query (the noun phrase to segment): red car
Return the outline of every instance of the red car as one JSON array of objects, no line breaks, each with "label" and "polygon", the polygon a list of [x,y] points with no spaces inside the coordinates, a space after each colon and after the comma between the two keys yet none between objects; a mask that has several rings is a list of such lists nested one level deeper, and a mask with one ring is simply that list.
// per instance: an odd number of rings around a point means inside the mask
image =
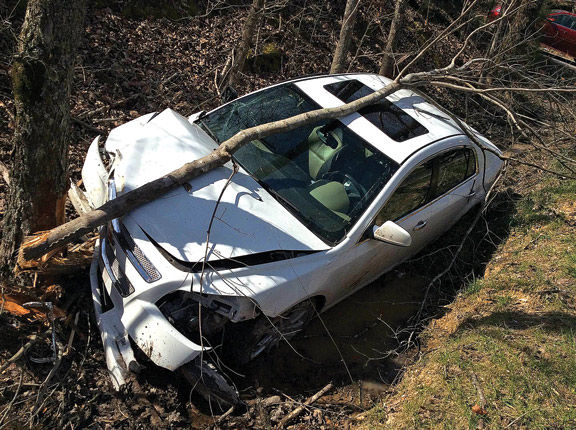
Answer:
[{"label": "red car", "polygon": [[576,57],[576,14],[569,12],[560,10],[556,10],[549,14],[545,22],[543,30],[544,35],[542,41],[545,44],[569,56],[573,62]]},{"label": "red car", "polygon": [[488,13],[487,20],[490,22],[494,20],[500,16],[502,7],[500,4],[498,4]]}]

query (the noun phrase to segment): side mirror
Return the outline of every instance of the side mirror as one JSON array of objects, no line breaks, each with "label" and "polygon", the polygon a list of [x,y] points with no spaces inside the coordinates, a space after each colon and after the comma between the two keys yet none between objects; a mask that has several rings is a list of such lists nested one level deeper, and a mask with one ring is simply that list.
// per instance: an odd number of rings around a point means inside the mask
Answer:
[{"label": "side mirror", "polygon": [[397,224],[392,221],[386,221],[383,225],[379,227],[375,226],[373,232],[374,239],[384,242],[400,246],[407,247],[411,245],[412,241],[411,235],[403,228]]}]

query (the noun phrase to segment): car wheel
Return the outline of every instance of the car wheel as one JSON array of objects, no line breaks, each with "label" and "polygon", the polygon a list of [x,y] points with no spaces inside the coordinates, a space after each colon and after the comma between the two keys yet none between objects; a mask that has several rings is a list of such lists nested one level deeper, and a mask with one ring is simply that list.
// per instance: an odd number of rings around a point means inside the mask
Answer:
[{"label": "car wheel", "polygon": [[223,374],[219,372],[213,364],[198,358],[186,364],[179,369],[180,372],[195,391],[210,403],[212,408],[216,407],[223,411],[239,404],[240,400],[238,392],[234,386]]},{"label": "car wheel", "polygon": [[315,302],[312,300],[307,300],[296,305],[279,316],[272,318],[262,315],[248,324],[230,334],[228,345],[228,350],[235,364],[243,365],[254,359],[261,354],[269,351],[278,345],[281,340],[290,340],[306,326],[317,313]]}]

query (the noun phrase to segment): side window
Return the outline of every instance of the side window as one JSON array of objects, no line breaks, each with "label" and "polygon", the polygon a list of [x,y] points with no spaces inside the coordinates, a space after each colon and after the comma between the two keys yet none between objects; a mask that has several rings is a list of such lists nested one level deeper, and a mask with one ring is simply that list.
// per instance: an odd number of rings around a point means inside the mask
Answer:
[{"label": "side window", "polygon": [[471,148],[460,148],[442,153],[421,165],[411,172],[386,203],[376,218],[376,222],[378,226],[389,220],[394,221],[424,205],[431,200],[446,193],[476,173],[477,167],[475,153]]},{"label": "side window", "polygon": [[411,212],[426,203],[430,191],[433,168],[433,159],[419,166],[413,171],[408,176],[398,188],[387,202],[376,218],[376,224],[380,226],[385,222],[389,220],[393,221]]},{"label": "side window", "polygon": [[437,197],[448,192],[466,179],[474,174],[476,170],[476,161],[473,150],[469,148],[464,148],[447,152],[437,157],[438,161],[438,175],[436,183],[435,192],[433,198]]},{"label": "side window", "polygon": [[552,17],[555,23],[561,25],[565,27],[569,27],[570,25],[570,17],[566,15],[556,15]]}]

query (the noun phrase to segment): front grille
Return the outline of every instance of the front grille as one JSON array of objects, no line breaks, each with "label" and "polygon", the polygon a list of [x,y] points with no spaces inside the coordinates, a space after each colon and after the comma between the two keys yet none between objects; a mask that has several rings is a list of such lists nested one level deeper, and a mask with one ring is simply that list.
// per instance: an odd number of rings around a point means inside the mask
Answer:
[{"label": "front grille", "polygon": [[[98,271],[97,276],[97,287],[100,294],[101,305],[101,309],[102,313],[104,313],[112,309],[113,309],[114,305],[109,295],[104,282],[101,271]],[[103,268],[105,267],[102,255],[99,255],[99,267]]]},{"label": "front grille", "polygon": [[[114,285],[122,297],[126,297],[133,293],[135,289],[126,276],[123,270],[121,270],[114,249],[114,242],[106,240],[103,244],[104,246],[104,250],[108,265],[106,266],[106,270],[111,271],[109,274],[112,279]],[[111,236],[107,237],[111,239]]]}]

